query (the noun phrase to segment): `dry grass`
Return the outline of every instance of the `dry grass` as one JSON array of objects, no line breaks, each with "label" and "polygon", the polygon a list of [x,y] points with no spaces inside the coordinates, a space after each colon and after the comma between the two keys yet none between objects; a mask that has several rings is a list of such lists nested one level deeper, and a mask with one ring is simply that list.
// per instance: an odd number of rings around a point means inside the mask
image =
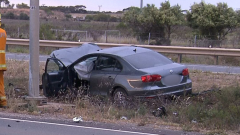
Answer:
[{"label": "dry grass", "polygon": [[[139,44],[139,43],[136,38],[130,37],[122,37],[112,36],[108,36],[107,39],[107,43],[122,44]],[[83,37],[85,38],[80,38],[80,41],[83,42],[96,42],[92,37],[86,37],[88,38]],[[101,36],[99,37],[97,42],[99,43],[106,43],[106,38],[105,36]]]},{"label": "dry grass", "polygon": [[[8,60],[7,63],[7,70],[8,71],[4,72],[5,83],[4,81],[6,93],[10,96],[13,92],[15,87],[16,88],[20,88],[21,90],[21,96],[28,93],[26,93],[28,89],[29,73],[29,63],[26,61],[20,61],[12,60]],[[40,72],[39,70],[40,76],[43,72],[44,70],[45,63],[40,63]],[[41,82],[41,78],[39,81]]]},{"label": "dry grass", "polygon": [[239,84],[240,80],[240,75],[238,74],[230,74],[218,73],[204,72],[195,70],[190,72],[190,76],[192,80],[193,84],[193,92],[200,92],[206,90],[210,90],[216,88],[222,88],[230,86],[235,86]]},{"label": "dry grass", "polygon": [[[138,42],[137,39],[133,37],[120,37],[112,36],[108,36],[107,38],[107,42],[110,43],[126,44],[139,44],[139,40]],[[104,36],[102,36],[99,41],[100,42],[105,43],[106,41],[106,37]]]},{"label": "dry grass", "polygon": [[[35,115],[50,115],[59,118],[59,117],[69,119],[78,116],[82,116],[84,121],[95,121],[115,123],[131,123],[140,126],[151,125],[156,128],[163,127],[166,129],[176,129],[190,131],[199,131],[206,132],[205,129],[214,129],[217,127],[211,126],[207,128],[207,123],[201,122],[193,124],[192,122],[192,116],[200,117],[202,116],[197,116],[198,112],[203,109],[202,107],[206,106],[207,110],[210,107],[215,110],[214,106],[218,105],[216,101],[217,98],[221,97],[224,101],[228,102],[229,98],[226,100],[222,97],[214,94],[204,95],[199,97],[183,98],[179,98],[173,102],[173,101],[158,100],[154,101],[155,105],[149,104],[152,102],[138,102],[129,108],[116,108],[108,99],[99,97],[90,98],[87,96],[70,101],[67,97],[63,98],[50,98],[49,101],[57,103],[58,102],[63,103],[72,104],[76,107],[59,104],[51,105],[51,107],[37,107],[36,105],[28,106],[26,105],[26,101],[19,97],[22,96],[27,95],[28,83],[28,62],[24,61],[18,61],[10,60],[7,62],[8,68],[4,75],[5,79],[6,92],[8,96],[8,103],[10,108],[4,111],[10,112]],[[193,83],[193,92],[200,92],[206,90],[219,88],[223,88],[227,86],[237,86],[240,79],[240,75],[226,74],[219,74],[207,72],[191,71],[191,76]],[[160,106],[165,106],[167,110],[168,116],[160,118],[154,117],[150,112]],[[230,129],[235,133],[237,129],[230,123],[231,127],[222,126],[223,129]],[[44,65],[46,63],[40,63],[40,75],[43,73]],[[121,116],[126,116],[129,120],[121,120]],[[208,115],[204,115],[205,121],[209,121]],[[19,92],[13,89],[16,88],[22,88]],[[173,112],[177,112],[179,116],[173,115]],[[219,130],[218,132],[225,133],[226,131]],[[210,133],[217,132],[217,130],[212,130]],[[15,85],[13,86],[9,86],[9,82]],[[220,119],[214,118],[221,123]],[[211,96],[212,101],[208,100]],[[220,103],[223,101],[219,99]],[[214,122],[208,122],[213,124]],[[204,103],[204,106],[201,104]]]}]

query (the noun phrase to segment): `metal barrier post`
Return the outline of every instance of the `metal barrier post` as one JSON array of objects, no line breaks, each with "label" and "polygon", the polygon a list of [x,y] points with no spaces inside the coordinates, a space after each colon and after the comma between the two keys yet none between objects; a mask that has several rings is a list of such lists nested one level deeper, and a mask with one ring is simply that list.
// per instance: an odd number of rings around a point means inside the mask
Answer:
[{"label": "metal barrier post", "polygon": [[218,56],[214,56],[214,64],[217,65],[218,65]]},{"label": "metal barrier post", "polygon": [[178,63],[181,63],[182,61],[182,54],[178,54]]}]

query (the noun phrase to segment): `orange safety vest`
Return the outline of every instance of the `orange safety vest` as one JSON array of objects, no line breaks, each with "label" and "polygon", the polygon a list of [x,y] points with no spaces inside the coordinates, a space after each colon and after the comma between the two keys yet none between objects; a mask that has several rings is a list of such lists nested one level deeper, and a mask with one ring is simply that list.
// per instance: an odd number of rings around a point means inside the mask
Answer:
[{"label": "orange safety vest", "polygon": [[0,70],[5,70],[3,71],[7,70],[6,63],[5,53],[6,45],[6,40],[7,36],[6,31],[0,28]]}]

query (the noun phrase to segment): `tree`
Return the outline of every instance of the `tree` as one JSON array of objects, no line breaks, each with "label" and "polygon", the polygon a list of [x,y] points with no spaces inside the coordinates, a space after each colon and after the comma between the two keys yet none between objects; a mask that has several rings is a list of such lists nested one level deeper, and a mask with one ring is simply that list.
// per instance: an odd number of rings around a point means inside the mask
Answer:
[{"label": "tree", "polygon": [[237,16],[237,20],[239,24],[240,22],[240,10],[237,10],[236,12]]},{"label": "tree", "polygon": [[181,25],[185,23],[184,14],[183,14],[180,6],[178,5],[172,6],[171,8],[169,1],[165,1],[167,2],[161,3],[161,6],[159,10],[160,10],[160,15],[162,19],[161,22],[162,20],[162,22],[165,27],[165,28],[167,39],[168,40],[170,41],[170,36],[173,31],[177,28],[177,25]]},{"label": "tree", "polygon": [[15,5],[16,4],[13,4],[9,5],[9,7],[13,9]]},{"label": "tree", "polygon": [[4,3],[9,5],[10,4],[9,0],[0,0],[0,9],[3,2]]},{"label": "tree", "polygon": [[162,18],[161,18],[159,9],[153,5],[149,5],[149,4],[141,10],[141,9],[137,7],[132,7],[124,14],[123,19],[127,26],[133,30],[142,40],[146,40],[148,37],[149,33],[151,33],[151,37],[153,37],[156,42],[156,44],[165,44],[165,34],[164,27],[162,23]]},{"label": "tree", "polygon": [[15,17],[14,13],[10,12],[6,13],[3,17],[7,19],[15,19]]},{"label": "tree", "polygon": [[29,20],[29,16],[27,14],[23,13],[21,13],[19,17],[20,20]]},{"label": "tree", "polygon": [[128,8],[124,10],[125,14],[123,18],[124,22],[135,32],[139,33],[138,35],[142,38],[140,39],[146,40],[148,37],[149,33],[151,33],[151,37],[155,40],[157,44],[162,44],[169,45],[171,44],[170,37],[171,34],[177,26],[182,24],[185,22],[184,17],[184,13],[183,15],[180,5],[172,6],[172,8],[168,0],[167,2],[161,3],[161,7],[159,9],[153,5],[149,5],[149,4],[141,10],[140,8],[134,7]]},{"label": "tree", "polygon": [[75,7],[76,9],[74,10],[85,10],[86,8],[86,6],[82,5],[76,5]]},{"label": "tree", "polygon": [[223,40],[227,34],[231,31],[238,25],[236,12],[231,8],[228,8],[228,5],[225,3],[218,3],[217,6],[211,4],[207,4],[203,1],[198,4],[199,3],[194,3],[191,7],[190,11],[188,11],[187,16],[187,20],[189,24],[189,26],[195,29],[198,34],[205,38],[207,38],[215,40]]},{"label": "tree", "polygon": [[19,4],[18,4],[15,6],[19,9],[29,9],[30,8],[27,4],[23,3]]}]

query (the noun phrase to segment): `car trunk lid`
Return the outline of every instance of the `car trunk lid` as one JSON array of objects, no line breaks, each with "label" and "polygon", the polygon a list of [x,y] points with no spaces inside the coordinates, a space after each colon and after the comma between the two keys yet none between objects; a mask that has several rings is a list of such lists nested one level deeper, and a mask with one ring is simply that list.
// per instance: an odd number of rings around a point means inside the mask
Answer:
[{"label": "car trunk lid", "polygon": [[156,75],[161,75],[162,78],[161,81],[153,82],[151,83],[157,85],[160,87],[163,86],[170,86],[177,85],[185,81],[183,74],[182,76],[182,71],[187,67],[185,66],[177,63],[173,63],[171,64],[164,65],[160,66],[157,66],[149,68],[141,69],[139,70],[144,72],[148,75],[153,75],[158,74]]}]

